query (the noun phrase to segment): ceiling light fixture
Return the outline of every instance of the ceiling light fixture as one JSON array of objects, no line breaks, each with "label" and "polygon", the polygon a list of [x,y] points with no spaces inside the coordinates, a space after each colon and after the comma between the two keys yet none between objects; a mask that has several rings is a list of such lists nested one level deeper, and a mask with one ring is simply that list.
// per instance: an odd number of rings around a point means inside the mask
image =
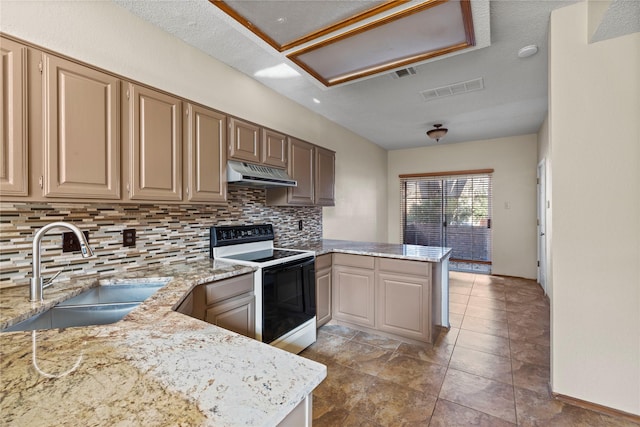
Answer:
[{"label": "ceiling light fixture", "polygon": [[437,142],[447,134],[448,130],[447,128],[443,128],[441,124],[434,124],[434,129],[432,129],[426,132],[427,136],[432,139],[433,139]]},{"label": "ceiling light fixture", "polygon": [[312,97],[313,102],[317,104],[320,104],[321,102],[320,100],[314,97],[313,99]]},{"label": "ceiling light fixture", "polygon": [[537,45],[529,45],[522,48],[518,51],[518,57],[522,58],[526,58],[534,55],[538,52],[538,48]]}]

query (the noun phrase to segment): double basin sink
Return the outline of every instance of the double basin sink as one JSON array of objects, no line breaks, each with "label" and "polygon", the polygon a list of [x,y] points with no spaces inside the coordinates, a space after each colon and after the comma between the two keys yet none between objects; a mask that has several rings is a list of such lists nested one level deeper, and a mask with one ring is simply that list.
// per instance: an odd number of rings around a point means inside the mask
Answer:
[{"label": "double basin sink", "polygon": [[146,299],[152,295],[166,284],[171,278],[163,278],[155,280],[116,282],[104,284],[89,289],[76,296],[57,304],[48,310],[2,330],[2,332],[24,331],[63,328],[79,326],[100,325],[114,323],[121,319]]}]

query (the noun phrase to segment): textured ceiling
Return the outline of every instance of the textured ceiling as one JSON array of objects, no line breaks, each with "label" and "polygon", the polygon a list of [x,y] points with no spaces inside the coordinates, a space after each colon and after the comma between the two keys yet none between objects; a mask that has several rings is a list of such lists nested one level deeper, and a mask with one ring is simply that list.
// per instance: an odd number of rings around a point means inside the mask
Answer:
[{"label": "textured ceiling", "polygon": [[[299,71],[301,75],[284,79],[254,77],[265,85],[388,150],[434,145],[424,134],[435,123],[443,123],[450,131],[440,144],[503,137],[537,132],[547,112],[547,46],[548,24],[551,10],[574,2],[567,0],[508,0],[498,1],[476,0],[472,2],[477,45],[473,48],[415,65],[416,74],[394,80],[390,72],[329,88],[324,87],[273,48],[207,1],[163,1],[113,0],[133,13],[249,76],[262,69],[284,63]],[[426,101],[420,91],[483,77],[484,90]],[[540,51],[532,57],[521,59],[516,55],[520,47],[537,44]],[[305,1],[289,1],[290,8],[304,7]]]},{"label": "textured ceiling", "polygon": [[590,42],[601,41],[637,32],[640,32],[640,0],[613,0],[607,8],[601,21]]}]

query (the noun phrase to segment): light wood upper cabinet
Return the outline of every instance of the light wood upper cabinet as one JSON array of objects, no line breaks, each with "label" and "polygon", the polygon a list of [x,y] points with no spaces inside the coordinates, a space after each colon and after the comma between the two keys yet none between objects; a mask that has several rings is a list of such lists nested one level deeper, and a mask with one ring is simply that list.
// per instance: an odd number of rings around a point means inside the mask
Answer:
[{"label": "light wood upper cabinet", "polygon": [[217,112],[194,104],[184,103],[185,118],[184,131],[184,141],[186,153],[186,196],[189,201],[200,202],[225,202],[227,186],[226,181],[226,116]]},{"label": "light wood upper cabinet", "polygon": [[28,156],[27,119],[27,48],[19,43],[0,37],[0,50],[2,61],[0,65],[0,132],[2,136],[2,143],[0,147],[0,195],[28,196]]},{"label": "light wood upper cabinet", "polygon": [[120,138],[118,114],[120,81],[115,77],[55,56],[44,54],[43,58],[44,148],[44,181],[43,196],[48,197],[75,197],[109,199],[120,199]]},{"label": "light wood upper cabinet", "polygon": [[262,153],[261,160],[263,164],[280,168],[287,168],[288,150],[288,141],[286,135],[267,129],[262,129]]},{"label": "light wood upper cabinet", "polygon": [[128,188],[128,198],[132,200],[182,201],[182,169],[181,165],[182,141],[182,122],[181,103],[179,99],[145,87],[129,83],[125,91],[127,102],[123,104],[123,126],[128,146],[127,184]]},{"label": "light wood upper cabinet", "polygon": [[291,177],[297,181],[297,187],[292,187],[288,188],[288,196],[287,200],[289,204],[309,205],[314,203],[314,145],[294,138],[290,138],[289,150],[290,156],[289,173]]},{"label": "light wood upper cabinet", "polygon": [[254,124],[240,120],[236,118],[230,117],[229,120],[229,158],[231,159],[250,162],[256,164],[260,163],[261,159],[260,127]]},{"label": "light wood upper cabinet", "polygon": [[314,169],[315,165],[314,158],[314,145],[291,137],[289,137],[288,173],[293,179],[297,181],[297,187],[279,188],[268,189],[266,196],[267,205],[279,206],[280,205],[314,205]]},{"label": "light wood upper cabinet", "polygon": [[321,147],[315,146],[315,165],[314,198],[315,204],[325,206],[335,206],[335,152]]},{"label": "light wood upper cabinet", "polygon": [[289,136],[289,145],[288,172],[291,177],[297,181],[297,187],[281,188],[271,188],[267,190],[267,205],[275,206],[298,205],[308,205],[331,206],[335,205],[335,152]]}]

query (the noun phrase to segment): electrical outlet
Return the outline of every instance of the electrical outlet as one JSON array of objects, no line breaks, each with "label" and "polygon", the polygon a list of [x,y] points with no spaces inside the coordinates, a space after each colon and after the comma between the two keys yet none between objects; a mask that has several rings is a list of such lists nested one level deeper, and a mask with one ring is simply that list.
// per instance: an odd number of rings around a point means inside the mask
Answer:
[{"label": "electrical outlet", "polygon": [[134,229],[126,229],[122,231],[123,237],[123,247],[132,247],[136,245],[136,230]]},{"label": "electrical outlet", "polygon": [[298,222],[298,228],[300,231],[303,230],[303,222],[304,221],[300,220]]},{"label": "electrical outlet", "polygon": [[[75,233],[71,232],[63,232],[62,247],[63,252],[71,252],[80,251],[80,245]],[[89,235],[88,231],[82,231],[88,243],[89,241]]]}]

